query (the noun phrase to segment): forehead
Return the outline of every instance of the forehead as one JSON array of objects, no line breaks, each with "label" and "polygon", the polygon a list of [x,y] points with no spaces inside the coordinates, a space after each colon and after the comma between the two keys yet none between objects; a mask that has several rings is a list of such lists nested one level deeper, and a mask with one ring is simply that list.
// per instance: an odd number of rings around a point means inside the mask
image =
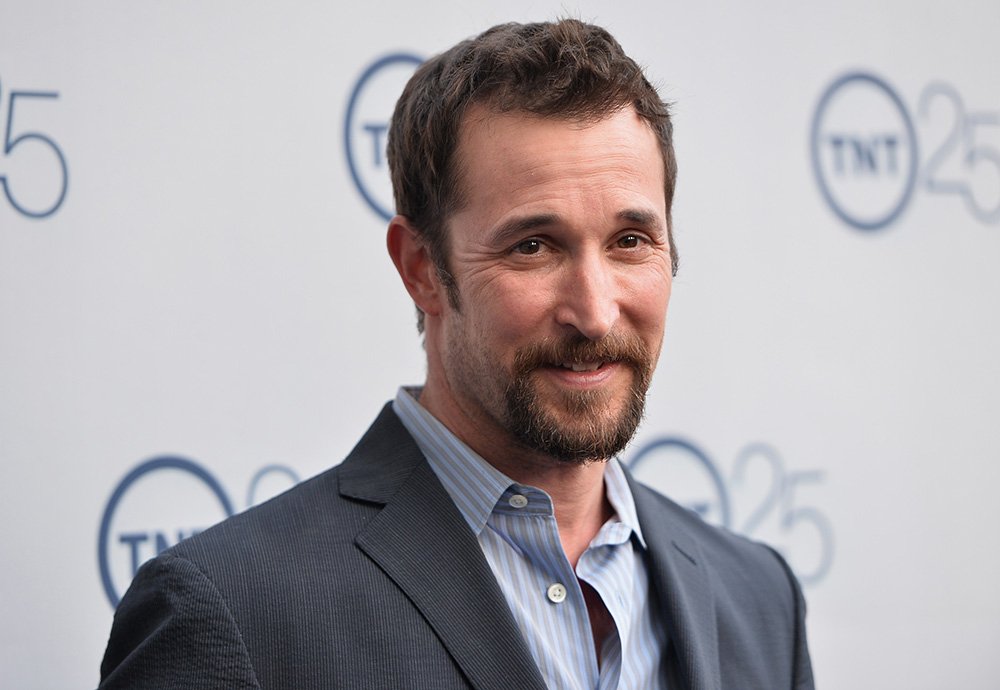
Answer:
[{"label": "forehead", "polygon": [[556,117],[543,117],[523,112],[500,113],[474,106],[464,117],[460,128],[456,159],[458,211],[477,207],[485,212],[490,209],[498,213],[516,206],[565,205],[575,201],[617,203],[643,198],[653,210],[665,213],[664,181],[665,177],[663,158],[658,138],[650,125],[629,106],[594,120],[574,120]]},{"label": "forehead", "polygon": [[659,140],[652,128],[630,105],[595,118],[567,118],[556,116],[542,116],[523,111],[498,112],[481,105],[474,105],[468,109],[460,123],[458,134],[457,158],[461,166],[473,162],[475,153],[488,151],[496,155],[511,154],[528,164],[550,156],[560,148],[568,153],[577,148],[598,144],[618,149],[622,154],[643,155],[656,155],[662,161]]}]

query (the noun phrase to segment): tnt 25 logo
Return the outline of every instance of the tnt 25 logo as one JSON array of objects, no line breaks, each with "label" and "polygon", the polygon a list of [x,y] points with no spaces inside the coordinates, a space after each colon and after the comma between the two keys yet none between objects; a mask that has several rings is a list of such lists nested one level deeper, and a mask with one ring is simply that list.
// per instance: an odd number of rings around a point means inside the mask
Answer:
[{"label": "tnt 25 logo", "polygon": [[[117,605],[141,564],[183,539],[189,537],[234,514],[234,503],[222,485],[208,469],[189,459],[176,456],[158,456],[143,462],[126,474],[113,491],[102,516],[98,538],[98,562],[102,583],[108,600],[113,608]],[[269,465],[258,470],[251,480],[248,488],[245,507],[249,507],[297,483],[299,479],[294,471],[282,465]]]},{"label": "tnt 25 logo", "polygon": [[886,228],[903,214],[916,191],[958,197],[975,220],[987,224],[1000,223],[1000,111],[969,110],[957,88],[944,82],[931,82],[921,92],[915,109],[909,108],[897,90],[882,77],[866,72],[849,72],[834,80],[821,95],[812,121],[810,149],[814,174],[821,193],[832,211],[844,222],[858,230],[871,231]]},{"label": "tnt 25 logo", "polygon": [[52,91],[24,90],[13,89],[4,93],[0,82],[0,123],[2,127],[2,148],[0,152],[0,189],[8,204],[18,213],[28,218],[39,219],[51,216],[62,206],[67,193],[69,177],[66,158],[61,147],[53,137],[43,132],[51,126],[57,126],[59,116],[54,116],[51,103],[59,98],[59,93]]},{"label": "tnt 25 logo", "polygon": [[647,443],[634,454],[628,464],[639,479],[697,513],[707,521],[772,544],[785,557],[803,585],[815,585],[824,579],[831,569],[834,556],[834,531],[831,523],[822,510],[813,504],[817,491],[822,489],[824,474],[815,470],[791,470],[775,447],[764,443],[752,443],[740,450],[728,472],[699,446],[689,440],[677,437],[664,437]]},{"label": "tnt 25 logo", "polygon": [[382,219],[388,221],[393,215],[394,204],[386,156],[386,136],[393,109],[406,83],[423,60],[413,54],[397,53],[379,58],[364,70],[353,88],[348,104],[344,125],[344,148],[350,173],[357,189],[372,210]]}]

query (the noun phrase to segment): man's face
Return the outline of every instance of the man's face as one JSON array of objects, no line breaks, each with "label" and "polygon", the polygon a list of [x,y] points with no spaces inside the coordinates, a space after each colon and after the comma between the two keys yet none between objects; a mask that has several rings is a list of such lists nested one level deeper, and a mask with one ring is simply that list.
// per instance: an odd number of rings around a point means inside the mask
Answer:
[{"label": "man's face", "polygon": [[606,458],[623,449],[639,422],[650,377],[660,350],[671,284],[662,159],[655,134],[630,108],[596,122],[583,123],[516,113],[499,115],[473,108],[464,121],[457,154],[463,204],[448,223],[449,268],[456,284],[458,309],[446,304],[440,318],[440,334],[436,340],[453,430],[479,451],[510,441],[559,460],[577,462]]}]

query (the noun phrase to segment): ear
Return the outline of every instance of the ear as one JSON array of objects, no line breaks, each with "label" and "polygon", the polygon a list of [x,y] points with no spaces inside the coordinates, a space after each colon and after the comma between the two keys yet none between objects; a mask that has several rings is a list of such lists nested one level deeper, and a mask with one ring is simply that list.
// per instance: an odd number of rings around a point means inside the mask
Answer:
[{"label": "ear", "polygon": [[447,295],[437,273],[436,267],[424,242],[408,217],[397,215],[391,219],[387,233],[387,244],[388,252],[409,294],[418,308],[427,315],[440,315]]}]

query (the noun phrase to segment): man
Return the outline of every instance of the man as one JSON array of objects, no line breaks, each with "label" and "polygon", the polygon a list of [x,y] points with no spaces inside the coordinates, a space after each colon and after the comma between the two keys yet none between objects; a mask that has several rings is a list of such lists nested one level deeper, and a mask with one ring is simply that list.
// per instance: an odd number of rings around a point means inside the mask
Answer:
[{"label": "man", "polygon": [[709,527],[685,510],[634,482],[614,458],[634,434],[660,347],[676,258],[670,224],[675,168],[668,111],[636,65],[605,30],[567,19],[555,24],[501,25],[436,57],[417,70],[397,105],[390,131],[389,155],[398,212],[388,228],[388,251],[415,305],[427,352],[427,381],[422,388],[400,390],[342,465],[169,550],[143,567],[119,608],[102,668],[103,687],[183,688],[811,688],[812,682],[800,590],[784,562],[772,550]]}]

